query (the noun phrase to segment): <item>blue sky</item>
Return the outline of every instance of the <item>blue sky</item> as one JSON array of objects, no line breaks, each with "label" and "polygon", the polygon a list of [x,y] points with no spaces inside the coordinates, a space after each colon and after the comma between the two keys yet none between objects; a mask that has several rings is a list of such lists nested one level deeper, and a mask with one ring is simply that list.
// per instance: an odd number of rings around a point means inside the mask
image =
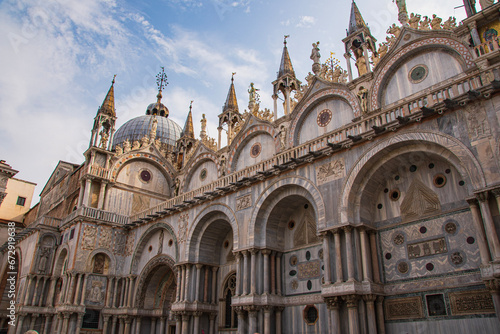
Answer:
[{"label": "blue sky", "polygon": [[[195,131],[199,135],[199,121],[203,112],[207,115],[209,136],[217,138],[218,115],[225,101],[232,72],[236,72],[235,84],[240,110],[244,110],[248,103],[247,88],[252,81],[260,91],[262,108],[272,108],[272,81],[276,78],[282,51],[284,34],[290,35],[288,47],[297,76],[302,82],[313,64],[309,58],[313,42],[319,41],[323,62],[333,50],[345,69],[342,39],[348,24],[351,1],[313,0],[308,1],[210,0],[206,1],[184,0],[130,1],[120,0],[2,0],[0,7],[0,157],[20,172],[16,177],[38,183],[33,204],[37,202],[38,195],[59,160],[81,163],[88,144],[94,117],[116,73],[115,98],[118,119],[117,127],[133,117],[143,115],[148,104],[155,101],[156,92],[155,75],[163,65],[168,76],[169,85],[164,92],[163,101],[170,111],[170,117],[183,127],[190,101],[194,100],[193,108]],[[358,0],[357,5],[378,41],[385,40],[385,30],[397,20],[397,6],[390,0]],[[407,0],[408,11],[430,16],[435,13],[445,20],[450,16],[456,16],[459,22],[465,15],[461,0]]]}]

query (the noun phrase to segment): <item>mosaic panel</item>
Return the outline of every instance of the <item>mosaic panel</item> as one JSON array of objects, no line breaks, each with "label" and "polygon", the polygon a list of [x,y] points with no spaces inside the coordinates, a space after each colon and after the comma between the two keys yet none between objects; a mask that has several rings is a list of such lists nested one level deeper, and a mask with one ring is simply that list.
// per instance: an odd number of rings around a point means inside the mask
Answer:
[{"label": "mosaic panel", "polygon": [[[476,231],[471,223],[472,218],[469,210],[424,221],[420,221],[402,226],[383,230],[379,234],[382,253],[383,268],[385,277],[388,282],[411,278],[416,278],[450,273],[465,270],[478,268],[480,264],[480,256],[477,241]],[[406,262],[407,266],[401,265]],[[453,222],[453,227],[449,222]]]},{"label": "mosaic panel", "polygon": [[282,276],[285,281],[283,294],[287,296],[308,293],[315,293],[321,291],[322,277],[324,273],[323,262],[319,257],[321,245],[299,249],[284,254],[283,259],[283,269]]},{"label": "mosaic panel", "polygon": [[88,279],[85,294],[86,295],[85,302],[88,305],[99,306],[103,306],[104,304],[106,293],[106,287],[107,281],[106,277],[103,277],[91,275]]},{"label": "mosaic panel", "polygon": [[416,296],[416,297],[389,299],[385,301],[385,314],[386,320],[390,320],[415,319],[424,317],[422,302],[422,298],[420,296]]},{"label": "mosaic panel", "polygon": [[483,290],[475,290],[477,291],[456,292],[450,293],[449,297],[451,308],[452,315],[465,315],[486,314],[495,313],[494,303],[491,295],[489,291]]},{"label": "mosaic panel", "polygon": [[321,264],[319,260],[315,260],[317,261],[312,261],[298,264],[298,278],[301,280],[306,280],[320,277],[321,273]]}]

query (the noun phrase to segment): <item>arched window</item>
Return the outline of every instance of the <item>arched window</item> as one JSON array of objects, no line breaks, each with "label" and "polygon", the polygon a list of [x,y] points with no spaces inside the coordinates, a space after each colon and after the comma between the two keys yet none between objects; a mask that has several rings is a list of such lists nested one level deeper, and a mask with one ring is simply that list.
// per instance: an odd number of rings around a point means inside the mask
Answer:
[{"label": "arched window", "polygon": [[224,328],[238,328],[238,320],[236,312],[231,308],[232,301],[232,297],[235,293],[236,283],[236,274],[232,274],[227,280],[224,289],[224,300],[223,304],[224,304],[223,308],[225,316],[224,317]]}]

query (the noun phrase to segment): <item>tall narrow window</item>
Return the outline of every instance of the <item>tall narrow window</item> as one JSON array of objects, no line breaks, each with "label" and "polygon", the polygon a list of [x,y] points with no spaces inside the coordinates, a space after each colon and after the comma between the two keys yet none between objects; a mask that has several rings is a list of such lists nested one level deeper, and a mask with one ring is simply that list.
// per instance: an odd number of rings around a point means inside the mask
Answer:
[{"label": "tall narrow window", "polygon": [[232,297],[235,293],[236,281],[236,274],[232,274],[227,280],[224,289],[224,312],[225,310],[224,327],[227,328],[238,328],[238,320],[236,312],[231,308],[232,301]]}]

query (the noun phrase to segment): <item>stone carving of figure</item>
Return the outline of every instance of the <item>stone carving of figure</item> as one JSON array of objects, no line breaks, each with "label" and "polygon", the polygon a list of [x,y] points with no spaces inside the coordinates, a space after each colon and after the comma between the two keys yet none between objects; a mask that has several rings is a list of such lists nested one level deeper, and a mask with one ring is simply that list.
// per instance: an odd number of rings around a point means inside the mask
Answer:
[{"label": "stone carving of figure", "polygon": [[123,154],[123,150],[121,146],[120,145],[116,145],[115,147],[116,155],[120,155]]},{"label": "stone carving of figure", "polygon": [[449,19],[442,24],[442,28],[448,30],[453,30],[456,26],[456,18],[450,16]]},{"label": "stone carving of figure", "polygon": [[158,119],[157,121],[156,116],[154,116],[152,123],[150,134],[150,138],[153,139],[157,138],[156,137],[157,131]]},{"label": "stone carving of figure", "polygon": [[256,106],[258,110],[259,96],[260,95],[256,92],[260,90],[254,87],[254,83],[252,81],[248,90],[249,96],[249,102],[248,106],[250,110],[250,112],[253,112],[256,108]]},{"label": "stone carving of figure", "polygon": [[134,140],[132,144],[132,150],[136,150],[140,148],[140,142],[138,140]]},{"label": "stone carving of figure", "polygon": [[420,20],[420,30],[430,30],[430,29],[429,25],[431,21],[430,20],[428,16],[424,16],[422,20],[421,22]]},{"label": "stone carving of figure", "polygon": [[355,64],[358,70],[359,76],[361,76],[367,73],[367,66],[366,61],[363,55],[360,55],[356,61],[356,64]]},{"label": "stone carving of figure", "polygon": [[360,101],[361,108],[364,113],[366,113],[368,109],[368,90],[362,86],[361,86],[357,94],[358,97]]},{"label": "stone carving of figure", "polygon": [[438,15],[434,14],[433,13],[432,19],[430,24],[432,29],[433,30],[437,30],[441,29],[441,25],[442,19],[436,16]]},{"label": "stone carving of figure", "polygon": [[342,75],[342,68],[341,70],[340,66],[336,66],[332,73],[332,82],[336,83],[340,82],[340,79]]},{"label": "stone carving of figure", "polygon": [[101,289],[100,285],[94,283],[90,292],[89,300],[95,302],[100,302],[101,300]]},{"label": "stone carving of figure", "polygon": [[200,120],[201,126],[200,136],[203,140],[205,138],[207,134],[206,135],[207,121],[205,117],[205,114],[202,114],[202,119]]},{"label": "stone carving of figure", "polygon": [[155,147],[159,150],[161,150],[162,144],[160,138],[156,138],[154,142]]},{"label": "stone carving of figure", "polygon": [[223,156],[221,156],[219,166],[220,164],[221,176],[225,176],[226,174],[226,158],[223,154]]},{"label": "stone carving of figure", "polygon": [[131,148],[130,140],[126,139],[123,144],[123,152],[126,153],[130,152]]},{"label": "stone carving of figure", "polygon": [[45,273],[49,256],[50,256],[51,248],[49,247],[43,247],[40,252],[40,256],[38,265],[39,271],[40,275],[41,274]]},{"label": "stone carving of figure", "polygon": [[310,86],[314,77],[314,75],[310,72],[309,72],[305,79],[307,81],[307,85]]},{"label": "stone carving of figure", "polygon": [[414,29],[418,29],[419,28],[419,24],[421,17],[421,15],[412,13],[410,15],[409,22],[409,26]]},{"label": "stone carving of figure", "polygon": [[180,184],[181,182],[179,178],[176,178],[174,182],[174,197],[178,196],[179,194],[180,188]]},{"label": "stone carving of figure", "polygon": [[387,34],[391,34],[395,36],[396,38],[400,35],[401,29],[400,27],[396,26],[395,22],[394,24],[393,22],[392,26],[390,26],[386,32]]},{"label": "stone carving of figure", "polygon": [[141,139],[141,146],[144,147],[148,146],[150,142],[150,140],[145,134]]},{"label": "stone carving of figure", "polygon": [[315,75],[318,75],[319,72],[321,67],[320,66],[320,58],[321,56],[319,50],[320,52],[319,45],[319,40],[317,43],[313,43],[312,45],[312,49],[310,57],[311,60],[313,60],[312,70]]},{"label": "stone carving of figure", "polygon": [[407,25],[408,23],[408,15],[407,11],[406,4],[405,0],[393,0],[393,2],[396,2],[398,9],[398,18],[399,20],[402,25]]},{"label": "stone carving of figure", "polygon": [[281,149],[284,150],[286,148],[286,144],[287,130],[285,126],[283,124],[280,129],[279,136]]},{"label": "stone carving of figure", "polygon": [[107,143],[109,136],[107,132],[104,128],[102,131],[101,129],[100,136],[101,136],[100,145],[101,148],[106,149]]}]

